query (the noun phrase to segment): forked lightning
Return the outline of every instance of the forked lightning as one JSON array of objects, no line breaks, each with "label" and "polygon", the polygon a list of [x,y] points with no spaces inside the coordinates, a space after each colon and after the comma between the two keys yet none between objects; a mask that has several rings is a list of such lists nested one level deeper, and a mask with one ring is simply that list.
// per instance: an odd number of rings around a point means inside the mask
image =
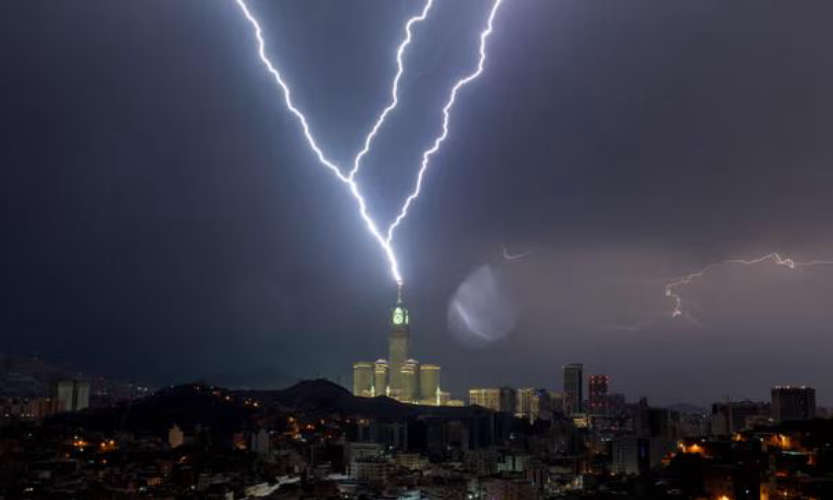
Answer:
[{"label": "forked lightning", "polygon": [[265,53],[265,44],[260,25],[247,6],[244,0],[235,0],[254,30],[258,45],[258,54],[260,59],[282,90],[285,105],[300,123],[307,142],[321,164],[332,172],[340,181],[348,186],[368,230],[381,247],[388,260],[391,274],[399,287],[403,283],[393,246],[393,232],[406,216],[411,203],[419,196],[424,174],[432,155],[436,153],[448,134],[450,111],[454,104],[459,89],[482,74],[486,58],[485,43],[493,28],[494,17],[502,0],[495,0],[489,14],[487,26],[480,34],[480,57],[476,70],[456,82],[451,91],[449,99],[443,109],[442,134],[435,139],[432,147],[423,153],[423,158],[414,189],[404,203],[397,216],[387,229],[385,237],[380,231],[374,219],[369,215],[365,202],[355,178],[360,166],[362,158],[368,153],[375,137],[389,113],[393,111],[398,104],[399,81],[404,72],[403,55],[406,48],[412,41],[412,25],[425,20],[433,4],[433,0],[428,0],[419,15],[411,17],[405,24],[405,37],[396,51],[397,71],[393,80],[390,102],[382,111],[364,140],[363,148],[355,155],[352,168],[346,175],[339,166],[327,158],[315,139],[304,115],[295,105],[292,99],[290,89]]},{"label": "forked lightning", "polygon": [[786,267],[793,270],[800,268],[824,265],[833,265],[833,261],[825,260],[797,261],[790,258],[783,258],[778,252],[773,252],[757,258],[751,259],[731,259],[711,264],[698,271],[676,279],[670,282],[665,285],[665,295],[673,300],[673,309],[671,313],[671,317],[677,317],[684,314],[682,298],[676,290],[681,287],[685,286],[698,279],[703,277],[708,271],[718,266],[730,264],[737,264],[749,266],[769,261],[777,265]]}]

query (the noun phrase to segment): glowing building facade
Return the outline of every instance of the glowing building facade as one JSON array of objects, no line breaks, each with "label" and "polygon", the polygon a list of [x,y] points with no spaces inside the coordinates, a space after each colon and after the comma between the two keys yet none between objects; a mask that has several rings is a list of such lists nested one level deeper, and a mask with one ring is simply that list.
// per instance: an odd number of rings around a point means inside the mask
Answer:
[{"label": "glowing building facade", "polygon": [[378,359],[374,364],[374,371],[373,396],[388,395],[387,391],[388,385],[389,367],[387,361],[384,359]]},{"label": "glowing building facade", "polygon": [[516,400],[515,417],[527,419],[532,422],[538,417],[533,417],[533,407],[535,402],[536,390],[530,386],[526,388],[519,388],[516,392]]},{"label": "glowing building facade", "polygon": [[442,391],[440,384],[441,367],[435,364],[423,364],[410,357],[411,338],[409,312],[403,301],[400,289],[397,299],[390,316],[390,332],[388,338],[388,359],[379,359],[374,362],[358,362],[353,365],[353,394],[361,397],[388,396],[403,402],[430,405],[462,404],[462,402],[451,400],[448,393]]},{"label": "glowing building facade", "polygon": [[388,339],[389,349],[389,361],[390,373],[389,380],[390,394],[397,399],[404,399],[409,395],[404,392],[406,391],[405,384],[406,374],[402,373],[409,358],[410,344],[409,315],[407,309],[404,305],[400,293],[391,315],[391,332]]},{"label": "glowing building facade", "polygon": [[416,401],[420,398],[418,372],[419,374],[419,362],[413,359],[408,359],[403,365],[400,371],[402,386],[400,392],[400,399],[404,401]]},{"label": "glowing building facade", "polygon": [[433,399],[439,400],[440,387],[439,383],[441,370],[440,366],[431,364],[422,364],[419,369],[419,384],[421,395],[420,399],[424,401],[430,401]]},{"label": "glowing building facade", "polygon": [[515,413],[517,404],[516,401],[516,391],[509,387],[503,387],[499,388],[473,388],[469,390],[469,404],[484,407],[496,411],[511,413]]},{"label": "glowing building facade", "polygon": [[353,393],[357,395],[370,396],[373,394],[373,363],[360,361],[353,364]]}]

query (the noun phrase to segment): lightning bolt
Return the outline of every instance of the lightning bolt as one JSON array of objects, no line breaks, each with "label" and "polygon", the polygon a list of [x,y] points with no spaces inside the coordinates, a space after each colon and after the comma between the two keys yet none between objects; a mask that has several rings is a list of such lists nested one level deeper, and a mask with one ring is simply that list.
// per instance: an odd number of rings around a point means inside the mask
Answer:
[{"label": "lightning bolt", "polygon": [[369,152],[371,144],[383,123],[386,117],[398,104],[398,89],[399,81],[404,71],[402,59],[405,48],[410,44],[412,37],[411,28],[413,24],[423,21],[426,17],[433,4],[433,0],[428,0],[419,16],[412,17],[405,25],[406,37],[397,49],[396,62],[397,60],[397,72],[394,78],[391,90],[391,101],[383,110],[371,130],[366,137],[363,148],[356,155],[353,162],[353,167],[348,175],[352,179],[359,170],[361,159]]},{"label": "lightning bolt", "polygon": [[782,257],[778,252],[773,252],[757,258],[751,259],[730,259],[710,264],[699,271],[678,278],[670,282],[665,285],[665,295],[673,300],[673,309],[671,313],[672,318],[685,314],[682,305],[682,298],[676,289],[687,285],[698,279],[703,277],[707,272],[716,267],[729,264],[737,264],[748,266],[768,262],[794,270],[805,267],[810,267],[824,265],[833,265],[833,261],[825,260],[797,261],[790,258]]},{"label": "lightning bolt", "polygon": [[368,230],[381,247],[389,263],[391,273],[400,290],[403,282],[394,250],[392,244],[393,232],[405,217],[412,202],[418,197],[424,174],[431,156],[436,153],[447,136],[450,113],[459,90],[482,73],[486,58],[485,47],[486,38],[491,34],[496,11],[502,0],[495,0],[489,15],[487,28],[480,35],[480,56],[477,68],[474,72],[457,81],[443,110],[443,121],[442,134],[436,138],[433,147],[424,152],[414,191],[407,198],[399,214],[388,228],[387,235],[383,237],[376,223],[367,211],[366,203],[354,178],[360,168],[361,160],[369,151],[373,141],[389,113],[397,107],[398,103],[399,82],[404,72],[403,53],[412,40],[412,25],[425,20],[433,4],[433,0],[428,0],[419,15],[411,17],[405,24],[405,38],[400,44],[396,52],[397,71],[393,79],[390,102],[382,111],[367,135],[362,149],[355,155],[351,169],[346,176],[340,167],[326,157],[312,134],[305,116],[293,103],[290,89],[265,53],[265,44],[260,25],[248,8],[244,0],[235,0],[254,30],[258,46],[258,56],[281,89],[286,107],[297,119],[300,124],[307,142],[321,164],[332,172],[342,183],[346,184],[359,209],[359,213]]},{"label": "lightning bolt", "polygon": [[353,167],[346,176],[339,166],[327,158],[315,140],[305,116],[294,104],[290,89],[265,53],[265,44],[260,25],[249,9],[244,0],[235,0],[254,30],[258,46],[258,54],[261,61],[280,87],[282,91],[285,105],[300,123],[306,140],[321,164],[328,169],[343,183],[347,185],[352,196],[356,202],[361,216],[368,230],[381,247],[389,263],[391,275],[401,288],[402,279],[395,253],[390,243],[382,235],[375,222],[368,213],[365,201],[354,178],[359,169],[361,159],[369,150],[372,142],[387,116],[398,105],[398,83],[404,71],[402,59],[405,50],[412,40],[411,28],[416,23],[424,21],[434,1],[428,0],[420,14],[409,19],[405,25],[406,36],[399,46],[396,53],[397,69],[391,91],[391,102],[385,107],[368,134],[364,142],[364,146],[356,156],[353,162]]},{"label": "lightning bolt", "polygon": [[435,138],[432,147],[423,152],[421,164],[413,191],[406,199],[398,214],[388,228],[387,233],[386,244],[391,244],[395,230],[405,218],[412,203],[419,196],[425,172],[427,171],[431,158],[438,150],[448,135],[450,116],[450,112],[455,103],[457,94],[460,89],[481,75],[483,71],[486,59],[486,41],[493,31],[493,24],[495,16],[502,0],[495,0],[488,17],[487,28],[480,33],[479,59],[476,70],[457,81],[451,90],[448,100],[442,110],[443,117],[441,134]]},{"label": "lightning bolt", "polygon": [[303,132],[308,144],[318,158],[319,162],[327,168],[343,182],[349,184],[351,180],[348,176],[343,175],[339,166],[327,159],[311,132],[307,121],[304,115],[293,103],[290,89],[283,79],[280,73],[273,65],[265,53],[265,43],[262,34],[262,30],[257,20],[251,13],[244,0],[236,0],[237,5],[241,8],[245,16],[254,29],[258,45],[258,54],[260,59],[282,90],[286,107],[298,120],[301,125]]}]

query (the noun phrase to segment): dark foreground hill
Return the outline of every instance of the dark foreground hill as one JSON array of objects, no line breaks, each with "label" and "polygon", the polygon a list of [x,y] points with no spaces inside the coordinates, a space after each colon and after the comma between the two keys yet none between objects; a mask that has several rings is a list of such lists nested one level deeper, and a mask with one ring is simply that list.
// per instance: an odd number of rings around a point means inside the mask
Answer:
[{"label": "dark foreground hill", "polygon": [[363,398],[354,396],[344,388],[334,383],[324,379],[302,381],[286,389],[269,391],[256,391],[245,393],[249,396],[289,411],[307,414],[329,414],[333,413],[350,414],[360,414],[370,417],[395,419],[407,417],[413,413],[414,406],[405,404],[383,396],[375,398]]},{"label": "dark foreground hill", "polygon": [[[174,423],[185,429],[192,429],[198,424],[219,432],[230,432],[248,427],[257,415],[272,412],[295,414],[315,417],[333,414],[352,415],[384,420],[399,420],[419,415],[449,418],[462,418],[487,413],[490,411],[479,407],[437,407],[404,404],[384,396],[373,398],[356,397],[339,385],[323,379],[300,382],[286,389],[261,391],[235,391],[199,384],[190,384],[163,389],[146,398],[112,408],[90,409],[80,412],[56,415],[48,420],[47,424],[70,426],[105,432],[125,431],[163,435]],[[252,400],[259,402],[257,407],[251,405]]]},{"label": "dark foreground hill", "polygon": [[441,407],[405,404],[384,396],[372,398],[356,397],[343,387],[324,379],[317,379],[300,382],[286,389],[273,391],[255,391],[244,393],[250,396],[294,412],[313,414],[326,414],[337,413],[349,415],[361,415],[367,417],[381,419],[400,419],[420,415],[450,418],[462,418],[473,415],[487,413],[491,411],[480,407]]},{"label": "dark foreground hill", "polygon": [[198,424],[220,432],[231,431],[243,428],[257,410],[253,407],[247,406],[231,396],[230,392],[222,389],[198,385],[190,384],[163,389],[146,398],[108,408],[88,409],[80,412],[59,414],[47,420],[48,425],[76,426],[84,429],[105,432],[127,431],[137,433],[146,433],[163,436],[172,425],[176,424],[185,429],[192,429]]}]

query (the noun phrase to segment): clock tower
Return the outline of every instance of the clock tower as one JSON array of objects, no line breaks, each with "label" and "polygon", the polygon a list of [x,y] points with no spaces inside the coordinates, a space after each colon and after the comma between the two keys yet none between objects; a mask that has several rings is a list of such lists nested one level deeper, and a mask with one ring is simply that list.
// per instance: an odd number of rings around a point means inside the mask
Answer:
[{"label": "clock tower", "polygon": [[396,303],[391,312],[391,332],[389,336],[389,351],[390,395],[396,398],[400,397],[404,388],[404,378],[401,370],[408,359],[410,346],[409,317],[409,313],[402,300],[402,288],[400,284],[398,290]]}]

